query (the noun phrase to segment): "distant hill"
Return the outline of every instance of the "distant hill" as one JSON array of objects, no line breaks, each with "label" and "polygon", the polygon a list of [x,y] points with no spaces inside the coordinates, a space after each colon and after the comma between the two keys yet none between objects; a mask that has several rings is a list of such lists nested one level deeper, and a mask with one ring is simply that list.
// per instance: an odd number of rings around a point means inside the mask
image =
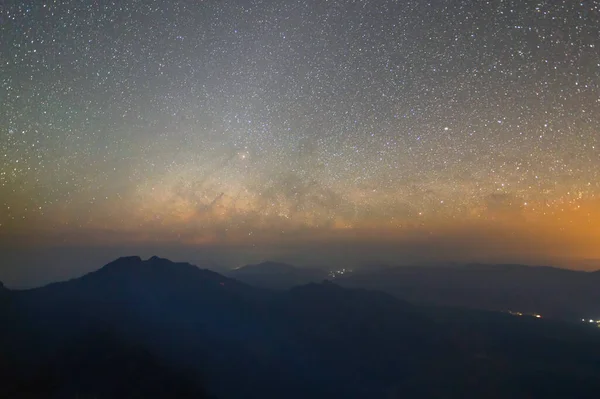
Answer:
[{"label": "distant hill", "polygon": [[414,303],[423,303],[504,311],[509,310],[532,313],[539,313],[544,316],[572,320],[577,320],[584,317],[600,318],[600,272],[574,271],[542,266],[538,267],[519,265],[494,265],[474,264],[468,265],[422,266],[404,266],[371,272],[365,271],[341,278],[337,282],[346,287],[357,287],[383,291]]},{"label": "distant hill", "polygon": [[[441,265],[427,265],[392,267],[378,264],[364,267],[353,273],[334,276],[336,283],[346,287],[380,290],[413,303],[465,307],[498,311],[510,311],[540,314],[544,316],[574,321],[583,318],[600,318],[600,272],[574,271],[544,266],[530,266],[511,264],[475,264],[465,265],[449,263]],[[288,289],[292,287],[331,278],[324,270],[298,268],[288,264],[273,262],[266,262],[256,265],[250,265],[231,271],[229,276],[254,286],[276,289]]]},{"label": "distant hill", "polygon": [[[0,315],[0,397],[205,397],[207,393],[217,398],[322,398],[341,397],[350,398],[579,397],[595,397],[600,387],[600,330],[585,324],[566,324],[494,313],[449,310],[415,306],[383,292],[340,286],[327,281],[307,284],[283,291],[261,289],[186,263],[176,263],[156,257],[144,260],[138,257],[123,257],[83,277],[31,290],[8,291]],[[280,266],[262,265],[262,270]]]},{"label": "distant hill", "polygon": [[320,282],[328,277],[328,273],[319,269],[300,268],[284,263],[267,261],[259,264],[249,265],[230,271],[227,275],[244,282],[259,287],[274,289],[287,289],[299,285],[307,284],[313,282]]},{"label": "distant hill", "polygon": [[299,270],[299,269],[289,264],[284,263],[280,262],[267,261],[258,264],[248,265],[235,269],[234,268],[234,272],[244,274],[258,274],[273,273],[284,274],[292,272]]}]

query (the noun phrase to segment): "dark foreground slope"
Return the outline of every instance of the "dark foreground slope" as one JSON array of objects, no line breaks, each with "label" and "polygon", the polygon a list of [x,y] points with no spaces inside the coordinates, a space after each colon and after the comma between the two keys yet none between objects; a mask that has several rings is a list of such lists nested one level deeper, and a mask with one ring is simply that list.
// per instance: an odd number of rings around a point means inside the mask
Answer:
[{"label": "dark foreground slope", "polygon": [[109,330],[98,329],[62,343],[53,348],[51,354],[40,355],[26,361],[17,355],[4,352],[0,366],[0,375],[2,375],[1,397],[12,398],[146,398],[152,397],[177,398],[209,398],[196,374],[181,367],[170,367],[165,361],[137,343],[128,341]]},{"label": "dark foreground slope", "polygon": [[0,340],[0,397],[205,397],[207,392],[217,398],[307,398],[504,397],[596,397],[600,383],[600,329],[487,313],[451,313],[417,308],[386,294],[358,289],[342,288],[331,283],[310,284],[279,292],[255,288],[197,267],[154,257],[144,262],[139,257],[122,258],[83,278],[26,291],[4,291],[0,299],[2,324]]}]

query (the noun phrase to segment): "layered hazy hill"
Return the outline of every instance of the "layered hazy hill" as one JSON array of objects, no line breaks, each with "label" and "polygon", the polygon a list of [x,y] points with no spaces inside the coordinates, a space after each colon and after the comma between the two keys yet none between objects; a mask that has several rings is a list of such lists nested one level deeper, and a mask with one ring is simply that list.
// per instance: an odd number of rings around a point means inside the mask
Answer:
[{"label": "layered hazy hill", "polygon": [[550,267],[515,265],[474,265],[396,267],[372,272],[357,273],[337,281],[345,287],[358,287],[379,290],[401,297],[413,303],[423,303],[504,311],[510,310],[526,313],[537,313],[547,317],[574,321],[584,318],[600,318],[600,272],[575,271]]},{"label": "layered hazy hill", "polygon": [[255,286],[274,289],[287,289],[299,285],[307,284],[313,282],[320,282],[328,277],[328,273],[324,270],[318,269],[299,268],[289,264],[278,262],[267,261],[262,263],[251,265],[247,265],[233,270],[227,273],[231,277]]},{"label": "layered hazy hill", "polygon": [[355,288],[350,289],[327,281],[300,285],[288,290],[272,290],[256,287],[186,263],[175,263],[159,258],[125,257],[83,277],[30,290],[4,292],[1,311],[0,350],[0,397],[164,397],[271,398],[342,397],[357,398],[514,397],[595,397],[600,386],[600,330],[585,324],[569,324],[486,312],[460,311],[419,307],[384,292]]},{"label": "layered hazy hill", "polygon": [[[449,264],[440,266],[433,265],[419,266],[385,267],[381,264],[374,267],[366,267],[356,272],[337,276],[332,280],[345,287],[379,290],[415,304],[425,304],[528,313],[537,313],[547,317],[573,321],[588,318],[600,319],[600,272],[575,271],[543,266],[470,264],[466,265]],[[293,266],[270,262],[262,265],[248,266],[232,272],[230,276],[253,285],[284,289],[309,282],[316,282],[328,277],[324,271],[298,268]]]}]

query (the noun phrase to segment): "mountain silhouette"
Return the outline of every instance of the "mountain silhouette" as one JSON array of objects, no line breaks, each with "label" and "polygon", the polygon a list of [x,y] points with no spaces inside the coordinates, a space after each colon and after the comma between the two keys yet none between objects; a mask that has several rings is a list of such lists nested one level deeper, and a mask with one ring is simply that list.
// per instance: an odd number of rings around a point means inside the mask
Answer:
[{"label": "mountain silhouette", "polygon": [[415,306],[386,293],[364,289],[345,288],[326,280],[281,291],[258,288],[186,263],[176,263],[160,258],[123,257],[79,278],[34,289],[18,291],[7,290],[1,316],[0,345],[0,397],[73,397],[84,395],[98,397],[205,397],[207,392],[217,398],[297,398],[496,397],[594,397],[600,387],[600,333],[586,323],[573,325],[495,313],[451,310]]}]

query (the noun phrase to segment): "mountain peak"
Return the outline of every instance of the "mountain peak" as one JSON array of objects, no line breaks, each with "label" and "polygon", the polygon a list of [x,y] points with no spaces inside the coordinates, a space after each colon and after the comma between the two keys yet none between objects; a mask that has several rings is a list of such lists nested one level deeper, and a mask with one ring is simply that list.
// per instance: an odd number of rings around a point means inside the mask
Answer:
[{"label": "mountain peak", "polygon": [[239,290],[252,291],[243,284],[208,270],[204,270],[188,263],[178,262],[173,262],[167,259],[153,257],[144,261],[138,256],[126,256],[117,259],[96,270],[75,279],[45,286],[44,290],[56,292],[59,297],[62,292],[78,292],[82,297],[91,298],[95,296],[102,297],[104,291],[111,292],[115,295],[140,296],[169,292],[173,295],[192,295],[199,290],[215,291],[222,292]]},{"label": "mountain peak", "polygon": [[123,256],[125,257],[121,257],[110,263],[108,264],[126,264],[124,263],[131,264],[135,264],[142,263],[142,261],[141,257],[137,256]]},{"label": "mountain peak", "polygon": [[102,272],[102,273],[116,270],[125,269],[141,265],[144,261],[138,256],[124,256],[117,259],[107,264],[95,272]]},{"label": "mountain peak", "polygon": [[185,269],[197,269],[197,267],[189,264],[190,263],[183,263],[173,262],[170,260],[165,258],[161,258],[157,256],[153,256],[144,261],[140,256],[124,256],[126,257],[121,257],[107,264],[99,270],[117,271],[115,270],[138,270],[136,269],[144,270],[148,268],[156,270],[174,267],[178,270]]}]

